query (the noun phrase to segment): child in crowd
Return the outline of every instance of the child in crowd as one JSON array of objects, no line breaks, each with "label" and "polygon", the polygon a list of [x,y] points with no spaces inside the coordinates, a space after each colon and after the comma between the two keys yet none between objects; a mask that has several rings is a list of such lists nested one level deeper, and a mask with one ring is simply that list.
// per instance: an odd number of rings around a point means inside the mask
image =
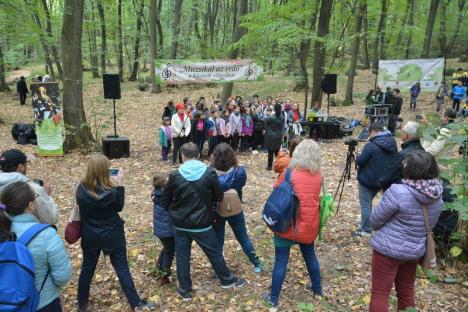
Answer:
[{"label": "child in crowd", "polygon": [[154,189],[152,193],[153,209],[153,232],[155,236],[159,238],[163,246],[157,262],[157,272],[161,277],[160,284],[163,285],[170,283],[171,268],[175,252],[175,243],[173,233],[173,227],[170,221],[169,213],[160,205],[163,191],[168,179],[168,175],[163,173],[158,173],[153,178],[153,183]]},{"label": "child in crowd", "polygon": [[219,129],[218,133],[217,144],[219,144],[225,142],[229,144],[230,144],[230,136],[229,138],[230,133],[229,112],[228,110],[224,110],[221,115],[218,119],[219,125],[218,129]]},{"label": "child in crowd", "polygon": [[237,150],[239,142],[239,136],[241,135],[242,131],[242,118],[240,114],[240,110],[239,106],[236,105],[233,112],[231,114],[229,119],[230,127],[231,146],[235,152]]},{"label": "child in crowd", "polygon": [[212,155],[211,154],[217,143],[219,121],[218,120],[218,111],[216,107],[212,107],[211,110],[211,114],[207,121],[207,125],[208,147],[208,157]]},{"label": "child in crowd", "polygon": [[159,144],[161,145],[162,151],[162,160],[165,162],[169,162],[168,157],[169,151],[170,153],[172,139],[171,118],[167,116],[163,118],[163,123],[159,130]]},{"label": "child in crowd", "polygon": [[198,110],[194,114],[193,118],[192,127],[192,142],[196,144],[198,148],[199,152],[199,156],[201,159],[203,148],[204,142],[206,138],[207,134],[207,129],[204,117],[202,111]]},{"label": "child in crowd", "polygon": [[251,140],[254,128],[253,119],[251,115],[251,111],[249,106],[244,106],[244,113],[242,116],[242,120],[241,141],[241,152],[249,151],[250,147],[251,149],[252,142]]}]

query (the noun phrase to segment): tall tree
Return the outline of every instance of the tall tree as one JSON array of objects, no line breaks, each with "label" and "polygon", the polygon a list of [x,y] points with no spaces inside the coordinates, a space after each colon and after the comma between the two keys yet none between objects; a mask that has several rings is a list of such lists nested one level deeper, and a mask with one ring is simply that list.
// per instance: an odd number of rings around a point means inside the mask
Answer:
[{"label": "tall tree", "polygon": [[50,45],[52,52],[53,57],[57,68],[58,73],[58,77],[59,79],[63,79],[63,72],[62,68],[59,54],[56,47],[54,43],[54,37],[53,39],[51,20],[50,12],[47,4],[47,0],[42,0],[42,3],[44,11],[46,15],[46,29],[49,40]]},{"label": "tall tree", "polygon": [[4,60],[2,48],[3,43],[1,44],[0,45],[0,92],[9,91],[9,89],[6,82]]},{"label": "tall tree", "polygon": [[446,0],[441,0],[440,5],[440,15],[439,20],[440,26],[439,37],[439,41],[441,53],[445,58],[447,51],[447,46],[446,31],[447,11],[447,5]]},{"label": "tall tree", "polygon": [[140,47],[141,31],[143,24],[144,7],[145,1],[141,0],[137,15],[136,26],[136,33],[134,51],[134,60],[133,64],[132,73],[129,79],[130,81],[134,81],[138,78],[137,77],[139,66],[139,51]]},{"label": "tall tree", "polygon": [[326,47],[325,40],[329,33],[329,26],[333,4],[333,0],[322,0],[321,2],[320,13],[318,23],[317,33],[317,37],[315,41],[314,52],[314,60],[313,75],[312,88],[311,101],[313,104],[314,101],[321,100],[321,83],[325,70],[325,65]]},{"label": "tall tree", "polygon": [[122,24],[122,0],[118,0],[118,8],[117,6],[118,12],[118,27],[117,31],[118,39],[118,69],[121,81],[123,81],[124,70],[123,59],[123,45]]},{"label": "tall tree", "polygon": [[415,4],[415,0],[409,0],[410,2],[410,6],[408,20],[408,25],[409,30],[407,39],[406,43],[405,52],[405,58],[407,59],[409,58],[411,42],[412,42],[412,28],[414,24],[414,16]]},{"label": "tall tree", "polygon": [[83,14],[84,0],[64,0],[64,8],[62,32],[62,46],[63,68],[64,77],[63,84],[63,109],[65,125],[67,129],[67,133],[64,146],[67,151],[88,144],[93,138],[89,126],[87,122],[83,104],[83,78],[81,42],[82,34]]},{"label": "tall tree", "polygon": [[421,55],[422,58],[428,57],[430,53],[431,42],[432,38],[433,30],[437,13],[438,7],[440,3],[440,0],[431,0],[431,2],[429,14],[426,28],[424,41],[423,48]]},{"label": "tall tree", "polygon": [[155,71],[155,62],[157,58],[157,46],[156,29],[157,25],[156,20],[156,16],[158,13],[158,8],[156,2],[158,0],[150,0],[149,12],[150,26],[149,32],[150,38],[150,53],[151,51],[150,73],[152,84],[152,93],[161,93],[161,87],[156,78]]},{"label": "tall tree", "polygon": [[466,7],[465,9],[466,1],[464,0],[458,0],[458,7],[459,11],[455,30],[451,39],[448,45],[448,46],[447,50],[451,52],[451,54],[457,42],[457,40],[462,23],[463,20],[466,13]]},{"label": "tall tree", "polygon": [[365,3],[366,5],[366,0],[360,0],[358,6],[356,14],[356,18],[354,36],[352,46],[352,51],[350,68],[348,72],[347,84],[346,89],[346,93],[344,103],[349,105],[353,105],[353,94],[354,80],[356,72],[357,62],[359,50],[361,31],[362,22],[363,18]]},{"label": "tall tree", "polygon": [[102,4],[102,0],[97,0],[97,2],[96,2],[100,20],[101,34],[101,39],[100,60],[101,73],[106,73],[106,64],[107,46],[107,42],[106,25],[104,9]]},{"label": "tall tree", "polygon": [[403,37],[403,32],[408,22],[409,14],[410,9],[412,0],[407,0],[406,5],[406,7],[403,19],[403,23],[400,28],[398,34],[395,46],[398,47],[400,47],[402,43]]},{"label": "tall tree", "polygon": [[372,59],[372,67],[375,71],[378,67],[378,63],[379,57],[381,57],[383,52],[385,39],[385,33],[386,23],[388,8],[388,0],[382,0],[381,3],[382,1],[381,13],[374,45],[374,47]]},{"label": "tall tree", "polygon": [[172,37],[171,46],[170,57],[171,59],[175,59],[177,55],[177,52],[179,37],[181,26],[182,6],[183,0],[175,0],[174,13],[174,18],[172,26]]},{"label": "tall tree", "polygon": [[364,29],[362,46],[363,50],[362,56],[363,54],[363,69],[369,69],[370,67],[370,61],[368,47],[369,26],[368,13],[367,2],[364,7],[363,18],[363,23]]},{"label": "tall tree", "polygon": [[[245,27],[240,26],[240,21],[241,17],[248,13],[248,0],[241,0],[238,6],[238,10],[236,14],[233,32],[233,44],[237,43],[246,31]],[[228,97],[232,95],[232,92],[234,84],[233,82],[228,82],[224,84],[222,92],[222,98],[223,104],[227,99]],[[230,59],[236,59],[239,55],[240,50],[236,47],[231,49],[229,56]]]},{"label": "tall tree", "polygon": [[84,16],[87,23],[86,24],[87,34],[89,43],[88,45],[89,53],[89,57],[91,68],[93,78],[99,78],[99,71],[97,45],[97,32],[95,28],[95,24],[94,3],[89,1],[85,7],[85,11]]}]

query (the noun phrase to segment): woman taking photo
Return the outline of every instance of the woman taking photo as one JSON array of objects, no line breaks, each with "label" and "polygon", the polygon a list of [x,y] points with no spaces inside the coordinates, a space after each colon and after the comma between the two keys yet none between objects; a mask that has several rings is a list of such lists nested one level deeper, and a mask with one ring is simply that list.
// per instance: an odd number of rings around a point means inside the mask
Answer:
[{"label": "woman taking photo", "polygon": [[[245,185],[247,180],[246,172],[243,166],[238,166],[235,153],[231,146],[225,143],[220,143],[214,150],[212,156],[212,165],[216,170],[220,184],[224,192],[230,189],[235,189],[241,202],[242,200],[242,189]],[[241,210],[238,214],[227,217],[217,216],[215,225],[214,225],[218,240],[219,248],[223,250],[225,235],[225,226],[227,220],[238,242],[254,267],[254,272],[260,273],[262,270],[258,256],[256,255],[254,247],[248,235],[243,211]]]},{"label": "woman taking photo", "polygon": [[443,207],[442,195],[443,191],[442,182],[438,179],[439,171],[435,158],[430,154],[421,150],[416,150],[406,155],[403,164],[403,178],[400,184],[392,184],[388,190],[384,193],[378,205],[372,212],[370,219],[374,234],[371,243],[373,249],[372,262],[372,285],[370,307],[370,312],[388,312],[388,299],[394,283],[398,300],[398,311],[405,310],[410,307],[414,307],[414,299],[416,272],[416,267],[426,252],[426,227],[423,209],[427,212],[429,225],[431,229],[435,226]]},{"label": "woman taking photo", "polygon": [[78,285],[78,311],[86,311],[89,297],[90,286],[101,251],[106,255],[108,255],[132,310],[149,307],[154,305],[143,300],[138,295],[128,266],[125,235],[124,230],[124,221],[120,218],[119,213],[124,208],[125,191],[121,171],[116,178],[116,183],[111,180],[109,169],[110,163],[107,157],[101,154],[93,154],[89,160],[84,178],[77,187],[76,200],[79,208],[81,219],[81,246],[83,253],[83,260]]},{"label": "woman taking photo", "polygon": [[274,114],[270,115],[265,118],[265,127],[266,131],[265,138],[265,146],[268,151],[268,161],[267,170],[272,170],[273,160],[280,150],[283,139],[285,127],[285,118],[281,108],[281,104],[274,104]]},{"label": "woman taking photo", "polygon": [[[61,312],[62,310],[60,298],[61,290],[71,279],[72,271],[71,263],[61,238],[60,238],[55,229],[50,226],[42,230],[31,240],[29,244],[25,243],[30,251],[34,259],[35,271],[35,284],[40,296],[39,303],[37,307],[37,311],[44,312]],[[6,186],[1,193],[0,200],[0,242],[17,239],[20,243],[23,235],[30,236],[32,227],[39,225],[39,220],[34,216],[36,207],[33,203],[38,196],[27,182],[15,182]],[[5,303],[0,303],[0,311],[3,304]],[[14,287],[14,282],[19,282],[15,280],[11,286]]]},{"label": "woman taking photo", "polygon": [[[274,307],[278,305],[279,297],[284,279],[286,274],[291,246],[298,244],[304,259],[311,283],[307,288],[315,295],[322,296],[322,291],[319,262],[315,254],[314,243],[318,236],[320,215],[319,201],[322,179],[320,172],[320,162],[321,162],[319,145],[314,141],[310,139],[305,139],[296,148],[293,155],[287,170],[291,171],[291,183],[298,198],[300,203],[300,207],[297,221],[294,227],[291,225],[285,233],[274,233],[275,257],[275,261],[272,274],[272,280],[271,291],[263,295],[264,300]],[[285,175],[280,175],[274,187],[276,187],[284,181]]]}]

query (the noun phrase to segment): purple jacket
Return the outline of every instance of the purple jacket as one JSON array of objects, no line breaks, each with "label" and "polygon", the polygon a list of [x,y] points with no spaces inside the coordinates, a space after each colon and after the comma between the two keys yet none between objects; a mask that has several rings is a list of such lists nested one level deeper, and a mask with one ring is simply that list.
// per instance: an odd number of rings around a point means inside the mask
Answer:
[{"label": "purple jacket", "polygon": [[244,115],[242,117],[242,134],[249,136],[251,136],[253,133],[254,127],[253,123],[253,119],[251,115],[249,115],[249,125],[247,125],[247,117],[248,116]]},{"label": "purple jacket", "polygon": [[425,254],[426,248],[426,231],[421,203],[427,205],[428,209],[429,222],[432,229],[436,223],[443,207],[443,203],[441,195],[443,190],[441,182],[437,179],[429,180],[419,180],[415,181],[402,179],[402,184],[393,184],[383,195],[377,207],[373,210],[370,218],[371,222],[372,228],[375,231],[371,241],[372,248],[380,253],[389,257],[401,260],[412,260],[420,258]]}]

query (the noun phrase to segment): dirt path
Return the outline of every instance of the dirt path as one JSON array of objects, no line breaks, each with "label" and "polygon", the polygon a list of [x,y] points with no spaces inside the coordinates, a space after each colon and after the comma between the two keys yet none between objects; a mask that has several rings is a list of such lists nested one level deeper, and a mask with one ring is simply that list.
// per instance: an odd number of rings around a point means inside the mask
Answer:
[{"label": "dirt path", "polygon": [[11,71],[9,75],[6,79],[7,84],[9,84],[17,80],[22,76],[23,76],[26,78],[31,75],[31,71],[26,69],[19,69],[21,70],[16,70],[12,72]]}]

